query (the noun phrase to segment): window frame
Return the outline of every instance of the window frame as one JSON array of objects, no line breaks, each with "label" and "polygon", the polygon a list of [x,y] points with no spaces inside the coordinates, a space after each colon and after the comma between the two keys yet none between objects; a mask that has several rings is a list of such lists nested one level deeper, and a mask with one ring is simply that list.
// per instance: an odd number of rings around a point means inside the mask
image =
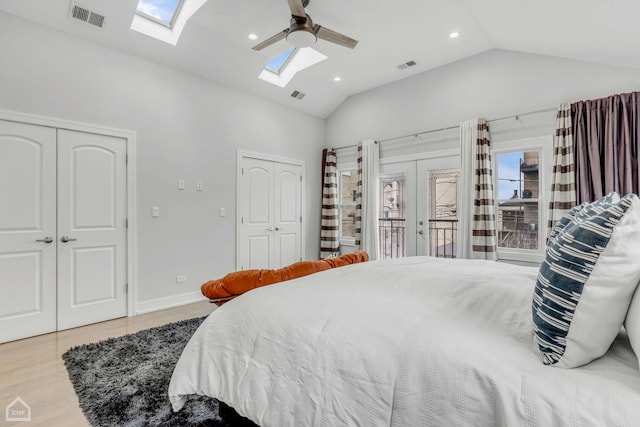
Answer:
[{"label": "window frame", "polygon": [[544,260],[546,245],[546,236],[548,212],[548,206],[553,156],[553,137],[545,136],[497,142],[492,143],[491,153],[493,176],[493,182],[495,193],[496,229],[497,231],[498,196],[497,198],[499,172],[497,159],[499,154],[504,154],[516,152],[539,151],[538,180],[538,249],[497,248],[497,256],[499,261],[508,261],[540,263]]}]

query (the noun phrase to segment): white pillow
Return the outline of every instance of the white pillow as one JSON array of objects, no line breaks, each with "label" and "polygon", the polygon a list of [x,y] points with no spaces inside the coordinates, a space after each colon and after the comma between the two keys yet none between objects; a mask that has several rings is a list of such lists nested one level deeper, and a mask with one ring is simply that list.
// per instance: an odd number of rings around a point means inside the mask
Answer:
[{"label": "white pillow", "polygon": [[572,212],[573,217],[549,240],[545,258],[539,272],[532,304],[534,326],[541,358],[543,363],[565,368],[581,366],[601,356],[607,351],[620,329],[627,313],[631,299],[640,279],[640,201],[636,195],[631,194],[619,200],[617,195],[613,193]]},{"label": "white pillow", "polygon": [[638,287],[632,299],[624,324],[626,330],[633,350],[640,362],[640,287]]}]

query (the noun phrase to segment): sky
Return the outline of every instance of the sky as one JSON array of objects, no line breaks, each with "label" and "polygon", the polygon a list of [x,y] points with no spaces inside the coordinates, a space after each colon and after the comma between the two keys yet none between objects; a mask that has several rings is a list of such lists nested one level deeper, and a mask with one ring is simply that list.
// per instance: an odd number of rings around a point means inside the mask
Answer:
[{"label": "sky", "polygon": [[180,1],[181,0],[139,0],[137,8],[138,11],[158,19],[167,24],[171,23],[175,11]]},{"label": "sky", "polygon": [[[514,189],[518,190],[520,186],[518,179],[521,179],[519,169],[520,161],[523,157],[523,152],[516,152],[514,153],[510,153],[498,154],[498,189],[497,193],[498,199],[510,199],[514,193]],[[504,179],[508,179],[517,180],[512,182]]]}]

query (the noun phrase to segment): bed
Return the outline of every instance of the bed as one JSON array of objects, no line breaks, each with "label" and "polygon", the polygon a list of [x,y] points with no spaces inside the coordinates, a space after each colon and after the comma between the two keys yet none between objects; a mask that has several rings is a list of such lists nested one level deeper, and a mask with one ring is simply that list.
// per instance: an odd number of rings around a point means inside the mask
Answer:
[{"label": "bed", "polygon": [[640,377],[638,361],[622,328],[605,356],[574,370],[542,365],[535,345],[531,307],[538,269],[486,261],[411,257],[350,265],[250,291],[214,311],[191,338],[175,368],[168,392],[174,410],[180,410],[190,394],[210,395],[234,408],[237,412],[261,426],[640,426]]}]

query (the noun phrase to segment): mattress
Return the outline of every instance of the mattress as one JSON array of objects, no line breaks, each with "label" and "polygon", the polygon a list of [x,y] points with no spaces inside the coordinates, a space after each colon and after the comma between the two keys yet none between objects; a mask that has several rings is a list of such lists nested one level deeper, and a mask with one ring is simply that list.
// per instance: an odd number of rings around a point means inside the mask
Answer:
[{"label": "mattress", "polygon": [[215,397],[261,426],[581,426],[640,426],[640,377],[637,361],[623,330],[605,356],[585,366],[568,370],[543,365],[538,358],[531,319],[531,301],[538,269],[486,261],[413,257],[356,264],[249,291],[213,312],[191,338],[175,368],[168,392],[174,410],[179,410],[191,393]]}]

